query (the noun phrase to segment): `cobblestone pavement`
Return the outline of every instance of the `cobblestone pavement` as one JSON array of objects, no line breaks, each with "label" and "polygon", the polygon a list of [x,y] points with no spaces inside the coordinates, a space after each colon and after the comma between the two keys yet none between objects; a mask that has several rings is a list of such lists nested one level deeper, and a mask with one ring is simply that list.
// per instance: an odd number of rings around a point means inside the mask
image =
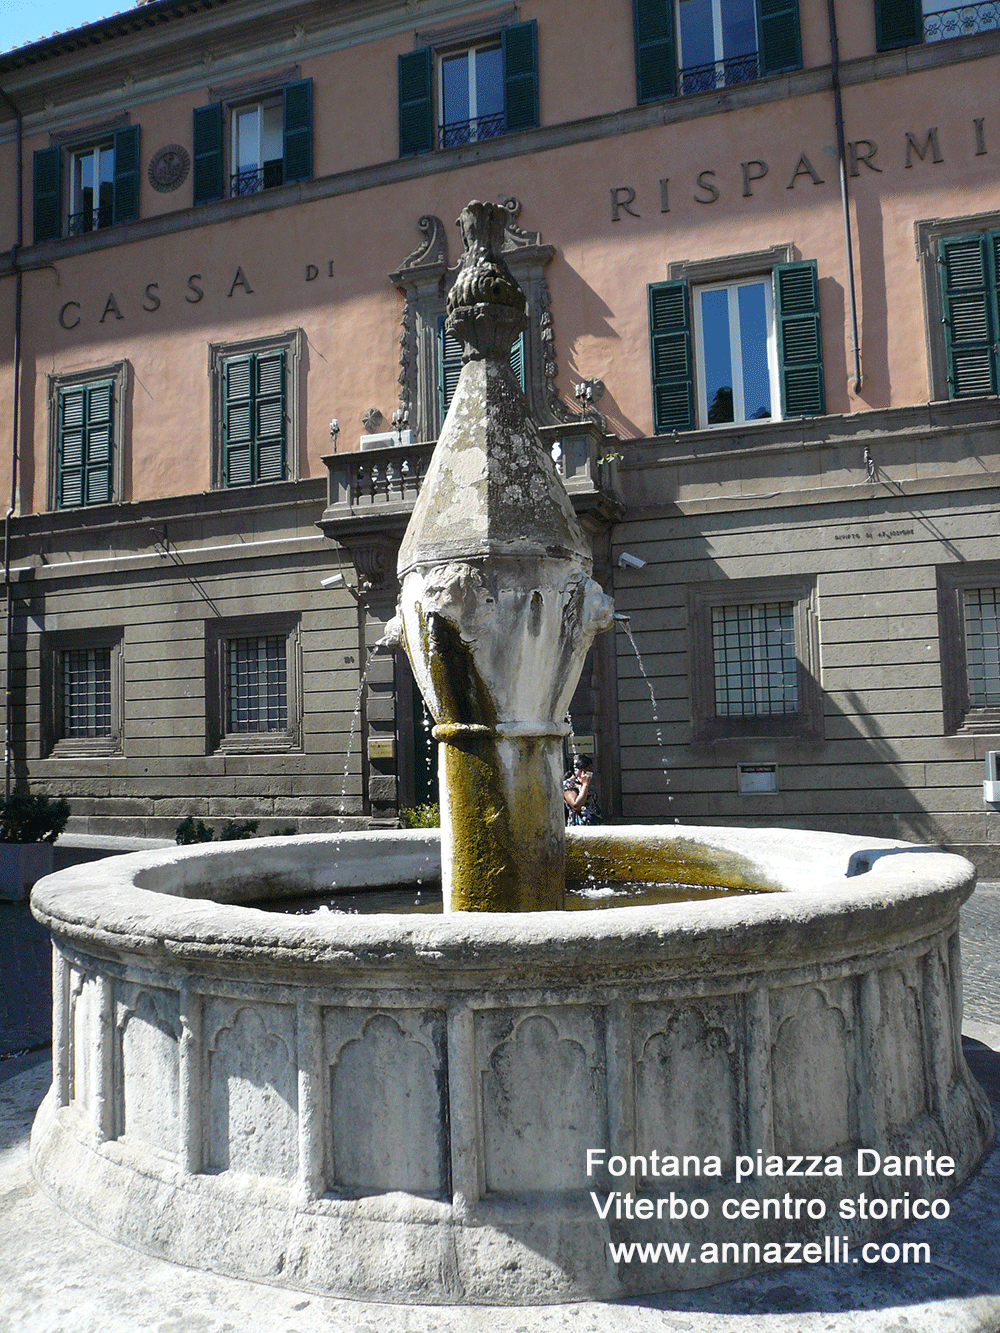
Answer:
[{"label": "cobblestone pavement", "polygon": [[[963,963],[964,1014],[965,1026],[995,1049],[1000,1050],[1000,881],[982,881],[961,910],[960,933]],[[994,1041],[976,1032],[973,1025],[981,1025],[993,1029]]]}]

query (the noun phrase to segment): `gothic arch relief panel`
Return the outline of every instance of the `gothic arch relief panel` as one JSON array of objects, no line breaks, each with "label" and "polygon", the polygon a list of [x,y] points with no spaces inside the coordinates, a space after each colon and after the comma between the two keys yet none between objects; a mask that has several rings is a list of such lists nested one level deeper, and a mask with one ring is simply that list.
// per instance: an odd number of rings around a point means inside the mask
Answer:
[{"label": "gothic arch relief panel", "polygon": [[793,987],[771,993],[772,1083],[775,1152],[824,1153],[853,1140],[857,1118],[853,1089],[853,1006],[849,982],[834,982],[821,986]]},{"label": "gothic arch relief panel", "polygon": [[479,1078],[485,1188],[488,1193],[515,1195],[535,1191],[579,1189],[588,1147],[607,1143],[607,1110],[603,1015],[600,1010],[580,1007],[548,1010],[521,1017],[498,1011],[483,1011],[476,1018],[476,1043]]},{"label": "gothic arch relief panel", "polygon": [[179,1058],[178,1054],[179,1006],[177,994],[163,990],[146,990],[134,985],[120,985],[117,1015],[119,1075],[116,1081],[119,1088],[117,1132],[131,1139],[140,1139],[154,1151],[171,1156],[176,1154],[179,1131]]},{"label": "gothic arch relief panel", "polygon": [[206,1006],[206,1023],[208,1074],[208,1166],[218,1170],[248,1171],[288,1178],[294,1176],[297,1168],[297,1069],[294,1057],[294,1012],[290,1007],[213,999]]}]

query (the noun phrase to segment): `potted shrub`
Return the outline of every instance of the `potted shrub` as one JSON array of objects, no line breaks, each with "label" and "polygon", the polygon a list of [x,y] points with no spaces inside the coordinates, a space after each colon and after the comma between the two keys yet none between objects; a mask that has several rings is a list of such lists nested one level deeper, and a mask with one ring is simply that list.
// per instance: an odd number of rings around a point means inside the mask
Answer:
[{"label": "potted shrub", "polygon": [[63,797],[53,798],[45,794],[32,794],[25,790],[15,790],[0,806],[0,900],[15,901],[26,899],[33,884],[53,869],[54,843],[68,821],[70,810],[69,802]]}]

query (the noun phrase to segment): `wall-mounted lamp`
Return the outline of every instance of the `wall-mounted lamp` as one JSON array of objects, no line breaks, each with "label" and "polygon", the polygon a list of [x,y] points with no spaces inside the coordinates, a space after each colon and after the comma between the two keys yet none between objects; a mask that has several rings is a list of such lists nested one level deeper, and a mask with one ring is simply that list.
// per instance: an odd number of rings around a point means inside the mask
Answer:
[{"label": "wall-mounted lamp", "polygon": [[619,568],[641,569],[646,566],[646,561],[625,551],[620,553],[617,563]]},{"label": "wall-mounted lamp", "polygon": [[329,428],[330,437],[333,441],[334,449],[336,451],[338,438],[340,431],[339,420],[335,418],[330,421]]}]

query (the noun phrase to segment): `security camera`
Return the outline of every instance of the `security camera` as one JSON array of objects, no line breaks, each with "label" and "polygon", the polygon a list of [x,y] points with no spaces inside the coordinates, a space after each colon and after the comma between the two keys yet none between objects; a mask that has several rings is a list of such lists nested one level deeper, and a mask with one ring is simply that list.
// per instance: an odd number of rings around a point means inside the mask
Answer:
[{"label": "security camera", "polygon": [[641,569],[646,566],[646,561],[628,552],[623,552],[619,555],[618,562],[619,568]]},{"label": "security camera", "polygon": [[339,586],[344,583],[344,575],[339,572],[320,580],[320,586],[325,588]]}]

